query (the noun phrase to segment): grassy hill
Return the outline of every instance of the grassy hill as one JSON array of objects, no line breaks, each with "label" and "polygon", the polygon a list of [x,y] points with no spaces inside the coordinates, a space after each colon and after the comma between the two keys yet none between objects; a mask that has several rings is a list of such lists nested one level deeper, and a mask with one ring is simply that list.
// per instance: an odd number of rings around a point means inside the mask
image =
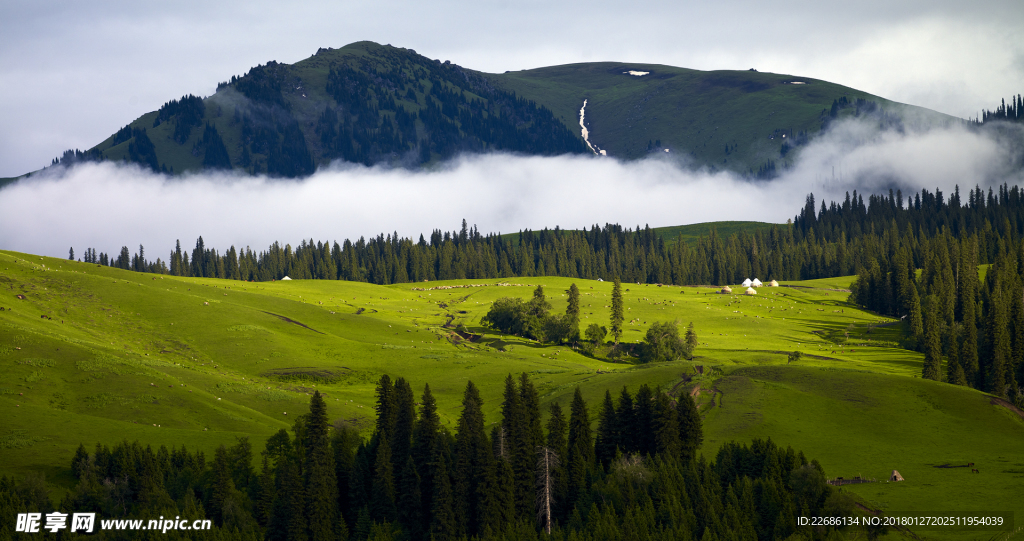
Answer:
[{"label": "grassy hill", "polygon": [[[787,140],[796,147],[821,130],[825,122],[831,121],[833,101],[845,98],[850,104],[859,99],[873,101],[883,109],[901,118],[905,116],[935,122],[950,121],[951,117],[920,108],[903,105],[854,89],[825,81],[792,75],[743,71],[702,71],[662,65],[601,62],[548,67],[504,74],[498,77],[499,83],[523,96],[549,106],[563,122],[579,130],[579,112],[584,99],[588,100],[585,114],[591,141],[613,156],[630,159],[665,151],[688,158],[697,164],[744,173],[753,172],[770,160],[778,162],[779,167],[791,162],[796,153],[780,153]],[[863,113],[855,108],[840,108],[834,113],[839,117]]]},{"label": "grassy hill", "polygon": [[304,176],[334,160],[415,166],[466,151],[506,151],[535,155],[589,152],[580,132],[580,110],[587,99],[585,119],[592,143],[618,159],[635,159],[654,153],[681,156],[696,166],[768,178],[792,161],[802,145],[836,119],[860,114],[885,125],[898,126],[906,122],[937,124],[958,121],[940,113],[900,104],[844,86],[799,76],[745,71],[701,71],[669,66],[607,62],[565,65],[499,74],[484,73],[424,57],[413,50],[359,41],[338,49],[326,49],[291,65],[271,61],[218,85],[217,93],[203,99],[183,97],[142,116],[83,154],[66,153],[61,163],[90,159],[138,162],[159,171],[180,173],[208,168],[227,168],[286,177]]},{"label": "grassy hill", "polygon": [[[555,311],[565,310],[564,290],[574,281],[582,288],[582,323],[608,324],[611,283],[557,278],[523,278],[501,285],[483,281],[450,281],[386,286],[334,281],[285,281],[259,283],[160,276],[11,252],[0,253],[0,407],[6,413],[0,426],[0,475],[44,471],[56,496],[70,485],[69,462],[78,445],[134,440],[153,445],[185,443],[207,451],[246,435],[256,445],[304,411],[314,388],[326,394],[330,416],[369,429],[373,417],[374,383],[381,374],[406,377],[418,394],[428,382],[437,398],[443,422],[453,427],[467,379],[480,387],[488,423],[497,422],[502,380],[507,373],[529,372],[545,405],[556,400],[566,406],[576,385],[595,406],[606,390],[649,383],[677,393],[694,392],[702,405],[706,436],[702,452],[710,458],[724,442],[768,436],[820,460],[828,475],[884,479],[896,468],[908,481],[846,486],[869,506],[892,514],[943,510],[1024,512],[1024,503],[1016,497],[1024,471],[1024,419],[982,392],[919,379],[922,355],[896,348],[899,327],[878,325],[891,322],[845,303],[850,278],[781,284],[800,287],[761,288],[757,296],[720,295],[707,288],[625,284],[625,343],[639,342],[653,321],[676,320],[695,324],[701,344],[693,361],[639,365],[588,358],[570,349],[494,334],[478,324],[492,302],[503,296],[529,297],[536,284],[543,284]],[[926,532],[928,538],[972,539],[962,532]],[[460,322],[480,338],[468,342],[452,331]],[[973,461],[983,474],[973,476],[962,466]],[[802,351],[802,360],[788,364],[789,351]]]}]

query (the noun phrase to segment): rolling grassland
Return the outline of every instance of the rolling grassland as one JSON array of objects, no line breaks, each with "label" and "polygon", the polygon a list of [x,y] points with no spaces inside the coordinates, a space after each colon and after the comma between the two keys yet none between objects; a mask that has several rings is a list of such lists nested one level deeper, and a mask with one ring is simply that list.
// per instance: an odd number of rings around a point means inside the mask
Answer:
[{"label": "rolling grassland", "polygon": [[[566,289],[575,282],[581,291],[581,326],[609,324],[612,283],[554,277],[432,282],[380,286],[353,282],[299,280],[258,283],[142,274],[89,264],[4,251],[0,261],[0,474],[45,473],[55,499],[73,483],[69,463],[77,446],[137,440],[147,445],[187,446],[211,453],[218,446],[248,436],[255,447],[308,409],[309,396],[315,389],[326,395],[331,419],[342,419],[368,432],[373,425],[376,381],[382,374],[409,379],[417,395],[429,382],[444,424],[453,429],[467,380],[479,386],[488,423],[497,422],[503,379],[508,373],[529,373],[540,394],[543,412],[552,400],[567,405],[577,385],[594,409],[606,392],[652,384],[677,396],[685,391],[696,396],[704,419],[704,456],[711,460],[723,442],[768,438],[819,460],[829,476],[876,478],[880,482],[845,486],[869,508],[887,513],[1014,512],[1024,521],[1024,418],[978,391],[920,379],[922,355],[898,347],[900,324],[846,304],[851,277],[763,286],[755,296],[717,294],[718,288],[623,284],[625,315],[622,343],[636,344],[654,321],[693,322],[700,341],[692,360],[642,365],[629,355],[612,360],[581,355],[571,348],[494,333],[479,324],[492,302],[507,295],[528,298],[542,284],[555,313],[566,310]],[[925,531],[921,538],[972,539],[979,533]],[[894,468],[907,479],[901,483],[884,482]],[[803,355],[791,363],[793,350]]]}]

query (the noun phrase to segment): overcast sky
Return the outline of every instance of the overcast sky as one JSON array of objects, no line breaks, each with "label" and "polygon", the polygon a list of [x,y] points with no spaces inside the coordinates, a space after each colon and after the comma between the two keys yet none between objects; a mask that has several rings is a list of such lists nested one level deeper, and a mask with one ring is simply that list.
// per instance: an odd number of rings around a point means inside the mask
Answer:
[{"label": "overcast sky", "polygon": [[1018,0],[969,2],[941,0],[873,0],[839,3],[749,0],[709,2],[649,1],[634,4],[620,1],[476,0],[471,2],[388,0],[369,2],[275,2],[252,0],[234,2],[107,0],[3,0],[0,4],[0,178],[39,169],[67,148],[89,148],[142,114],[184,94],[210,95],[218,83],[270,59],[292,63],[311,55],[320,47],[338,47],[362,39],[412,48],[425,55],[485,71],[498,72],[574,62],[610,60],[667,64],[698,69],[755,69],[824,79],[961,117],[974,116],[1009,95],[1024,92],[1024,5]]}]

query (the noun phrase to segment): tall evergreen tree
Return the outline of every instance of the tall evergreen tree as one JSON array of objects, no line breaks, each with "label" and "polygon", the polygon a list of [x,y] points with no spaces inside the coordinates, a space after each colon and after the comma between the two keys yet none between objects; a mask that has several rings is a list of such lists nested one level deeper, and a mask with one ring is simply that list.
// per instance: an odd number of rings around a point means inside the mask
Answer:
[{"label": "tall evergreen tree", "polygon": [[552,491],[553,507],[552,512],[555,517],[564,517],[567,502],[568,482],[563,462],[568,455],[566,434],[567,428],[567,422],[561,407],[557,402],[551,402],[547,427],[548,434],[545,447],[559,461],[553,466],[552,477]]},{"label": "tall evergreen tree", "polygon": [[595,458],[602,468],[607,469],[611,462],[615,457],[617,446],[616,428],[617,424],[615,408],[610,391],[606,390],[605,397],[599,415],[597,431],[595,442]]},{"label": "tall evergreen tree", "polygon": [[622,326],[624,319],[623,301],[620,280],[616,277],[613,286],[611,306],[610,327],[615,344],[617,345],[622,334]]},{"label": "tall evergreen tree", "polygon": [[376,461],[374,465],[374,475],[369,504],[370,517],[376,522],[395,522],[397,517],[396,496],[394,477],[392,466],[392,455],[389,442],[386,436],[380,436],[378,443]]},{"label": "tall evergreen tree", "polygon": [[457,538],[459,534],[458,519],[455,509],[456,504],[446,459],[438,444],[434,450],[434,483],[431,501],[431,520],[429,529],[432,540],[445,541]]},{"label": "tall evergreen tree", "polygon": [[681,445],[681,456],[685,462],[695,458],[699,449],[703,442],[702,422],[695,401],[689,393],[683,392],[680,396],[676,405]]},{"label": "tall evergreen tree", "polygon": [[936,297],[930,297],[928,304],[928,319],[924,347],[925,356],[924,363],[922,370],[922,377],[926,379],[941,380],[941,346],[939,337],[940,333],[941,323],[939,319],[938,307],[939,301]]},{"label": "tall evergreen tree", "polygon": [[698,342],[698,338],[694,326],[693,322],[689,322],[685,336],[685,340],[686,344],[691,352],[697,348]]},{"label": "tall evergreen tree", "polygon": [[580,320],[580,293],[578,288],[574,282],[568,290],[568,303],[565,316],[569,330],[568,341],[574,343],[579,340],[580,332],[579,328]]},{"label": "tall evergreen tree", "polygon": [[668,396],[660,388],[655,391],[654,412],[654,436],[656,453],[668,457],[676,457],[680,455],[682,450],[682,443],[680,438],[679,423],[676,408],[672,405]]},{"label": "tall evergreen tree", "polygon": [[344,525],[344,521],[338,518],[338,497],[334,455],[330,446],[329,431],[329,423],[326,405],[319,391],[315,391],[310,402],[310,413],[306,424],[305,461],[304,473],[307,498],[307,516],[310,541],[328,541],[338,538],[341,533],[337,528]]},{"label": "tall evergreen tree", "polygon": [[454,510],[460,534],[478,535],[480,526],[480,499],[484,478],[491,467],[493,456],[484,428],[483,404],[477,388],[472,382],[468,382],[462,402],[462,412],[459,418],[455,444],[456,459],[453,490]]},{"label": "tall evergreen tree", "polygon": [[616,423],[614,429],[617,446],[624,453],[633,453],[639,451],[639,441],[636,422],[636,413],[633,398],[626,387],[624,386],[620,394],[616,409],[615,419]]},{"label": "tall evergreen tree", "polygon": [[594,461],[594,447],[587,405],[582,397],[579,387],[576,387],[570,410],[570,415],[568,427],[567,455],[568,493],[568,508],[572,508],[583,496],[588,487],[588,480]]}]

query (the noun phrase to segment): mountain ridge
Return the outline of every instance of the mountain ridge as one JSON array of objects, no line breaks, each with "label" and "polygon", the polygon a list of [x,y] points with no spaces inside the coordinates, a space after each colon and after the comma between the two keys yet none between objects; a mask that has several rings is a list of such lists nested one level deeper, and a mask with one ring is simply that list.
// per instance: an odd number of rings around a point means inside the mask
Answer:
[{"label": "mountain ridge", "polygon": [[[530,155],[588,154],[588,142],[615,158],[630,160],[659,152],[681,157],[691,165],[768,179],[793,162],[801,147],[836,120],[857,115],[897,129],[906,121],[932,125],[961,121],[934,111],[890,101],[862,91],[811,78],[754,71],[705,71],[654,64],[611,62],[580,63],[493,74],[427,58],[412,50],[362,41],[338,49],[320,48],[315,54],[289,65],[271,61],[218,84],[216,93],[203,99],[188,95],[141,116],[88,151],[67,151],[50,165],[96,160],[135,162],[156,171],[176,174],[207,169],[228,169],[280,177],[304,177],[337,160],[368,165],[383,163],[411,168],[452,157],[458,153],[499,151]],[[580,113],[585,99],[589,141],[583,140]]]}]

